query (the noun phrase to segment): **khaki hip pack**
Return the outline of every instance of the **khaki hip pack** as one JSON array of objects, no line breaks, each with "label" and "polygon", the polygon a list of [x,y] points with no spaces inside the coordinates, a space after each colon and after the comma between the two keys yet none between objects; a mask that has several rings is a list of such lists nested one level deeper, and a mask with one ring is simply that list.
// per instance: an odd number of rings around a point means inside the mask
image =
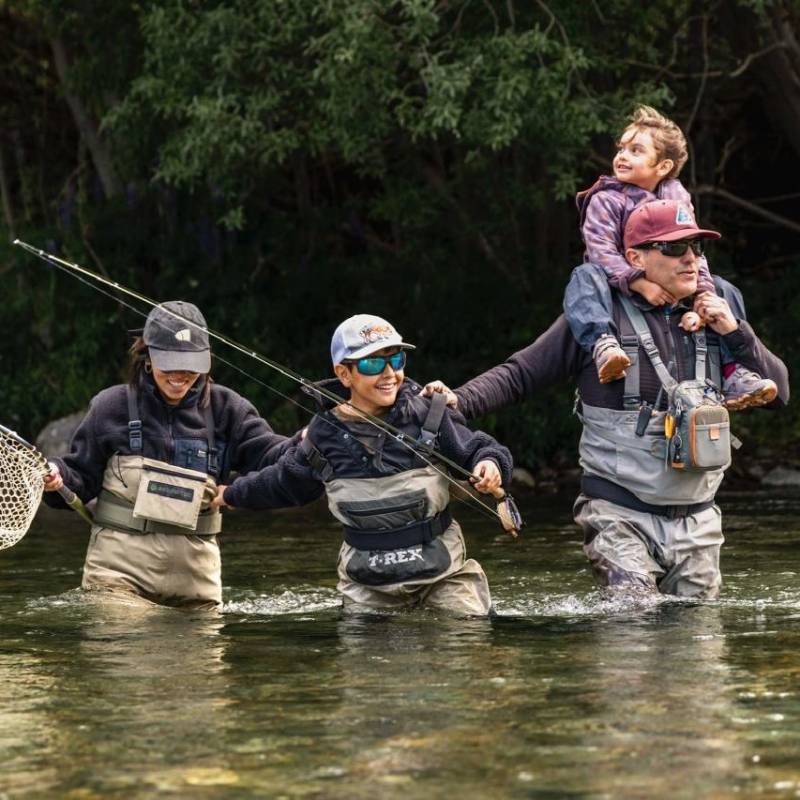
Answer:
[{"label": "khaki hip pack", "polygon": [[715,386],[708,381],[691,380],[678,383],[668,391],[669,403],[665,420],[665,434],[667,441],[666,461],[674,468],[688,470],[712,470],[726,466],[731,461],[731,436],[728,410],[722,405],[722,396]]},{"label": "khaki hip pack", "polygon": [[187,469],[156,460],[143,458],[138,489],[132,513],[133,517],[165,523],[192,530],[197,527],[197,522],[204,496],[208,476],[203,472]]}]

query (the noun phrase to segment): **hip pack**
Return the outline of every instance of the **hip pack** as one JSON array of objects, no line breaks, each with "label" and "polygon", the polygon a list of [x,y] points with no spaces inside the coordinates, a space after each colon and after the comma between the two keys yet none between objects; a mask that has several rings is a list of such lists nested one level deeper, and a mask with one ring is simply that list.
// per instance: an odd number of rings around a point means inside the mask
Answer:
[{"label": "hip pack", "polygon": [[[706,377],[706,364],[707,348],[705,332],[701,330],[693,334],[695,345],[695,379],[679,382],[674,379],[664,364],[642,313],[627,297],[621,295],[622,306],[636,334],[637,341],[645,350],[662,385],[667,397],[667,412],[665,417],[666,463],[673,468],[690,471],[716,470],[727,466],[731,459],[732,438],[728,411],[723,404],[723,397],[717,385]],[[653,409],[637,397],[640,423],[636,428],[643,433]],[[626,381],[625,401],[627,406],[633,398]],[[638,379],[638,363],[634,369]]]},{"label": "hip pack", "polygon": [[675,384],[668,392],[668,407],[665,419],[665,434],[667,441],[667,461],[674,469],[705,470],[718,469],[727,465],[731,458],[731,436],[728,410],[722,405],[722,396],[719,391],[710,381],[690,380]]}]

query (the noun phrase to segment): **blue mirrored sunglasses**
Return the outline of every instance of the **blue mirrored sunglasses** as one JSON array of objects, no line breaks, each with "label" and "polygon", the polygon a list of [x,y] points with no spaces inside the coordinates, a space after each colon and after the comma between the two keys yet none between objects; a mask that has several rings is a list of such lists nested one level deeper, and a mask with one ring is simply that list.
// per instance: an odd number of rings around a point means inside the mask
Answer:
[{"label": "blue mirrored sunglasses", "polygon": [[352,361],[345,362],[355,365],[358,372],[364,375],[372,376],[381,374],[388,363],[394,371],[398,371],[402,370],[406,363],[406,354],[404,350],[399,352],[386,356],[374,355],[368,356]]}]

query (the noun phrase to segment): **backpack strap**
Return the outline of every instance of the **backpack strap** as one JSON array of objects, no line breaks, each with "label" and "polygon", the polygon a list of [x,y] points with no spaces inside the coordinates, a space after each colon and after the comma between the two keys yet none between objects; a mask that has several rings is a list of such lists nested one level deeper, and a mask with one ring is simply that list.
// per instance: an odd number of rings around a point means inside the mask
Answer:
[{"label": "backpack strap", "polygon": [[431,398],[430,405],[426,416],[421,428],[419,440],[425,447],[433,449],[436,441],[443,417],[445,413],[447,397],[444,393],[434,392]]},{"label": "backpack strap", "polygon": [[129,447],[132,454],[136,454],[141,453],[143,448],[142,427],[142,423],[139,415],[137,390],[128,383],[126,386],[128,413],[129,420],[128,425]]}]

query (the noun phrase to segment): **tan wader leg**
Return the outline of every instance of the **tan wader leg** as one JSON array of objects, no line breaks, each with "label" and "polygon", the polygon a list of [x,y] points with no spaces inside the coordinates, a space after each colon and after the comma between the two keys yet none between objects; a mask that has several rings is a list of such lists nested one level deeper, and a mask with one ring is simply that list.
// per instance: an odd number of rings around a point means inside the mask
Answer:
[{"label": "tan wader leg", "polygon": [[636,511],[609,502],[580,495],[576,501],[574,509],[575,520],[584,532],[584,549],[598,582],[604,586],[632,586],[684,597],[712,598],[718,595],[721,584],[719,568],[719,549],[723,540],[719,508],[713,507],[689,517],[672,519]]},{"label": "tan wader leg", "polygon": [[473,559],[468,559],[458,571],[433,584],[424,596],[423,605],[426,607],[444,610],[455,614],[473,616],[488,616],[491,606],[491,596],[487,578],[480,564]]},{"label": "tan wader leg", "polygon": [[213,608],[221,603],[221,560],[216,537],[178,534],[134,534],[96,527],[92,531],[84,567],[82,587],[87,590],[108,590],[136,594],[159,604],[189,608]]},{"label": "tan wader leg", "polygon": [[487,579],[480,564],[473,559],[468,559],[460,569],[434,582],[397,585],[392,585],[390,590],[383,590],[379,587],[370,587],[351,581],[340,580],[337,588],[343,595],[344,610],[355,612],[363,610],[396,610],[408,608],[423,607],[440,610],[459,615],[470,616],[487,616],[491,607],[491,597]]}]

